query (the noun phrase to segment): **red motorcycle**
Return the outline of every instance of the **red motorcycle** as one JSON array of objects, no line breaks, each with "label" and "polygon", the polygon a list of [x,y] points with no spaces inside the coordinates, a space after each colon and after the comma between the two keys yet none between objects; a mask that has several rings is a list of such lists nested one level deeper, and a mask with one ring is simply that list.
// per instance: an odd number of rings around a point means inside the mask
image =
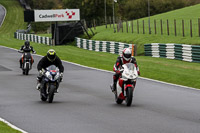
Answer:
[{"label": "red motorcycle", "polygon": [[136,82],[138,75],[137,69],[135,65],[132,63],[128,63],[123,65],[121,71],[120,69],[121,73],[121,76],[117,82],[117,88],[115,94],[115,100],[117,104],[120,104],[125,100],[127,106],[131,106],[132,102],[133,94],[136,83]]}]

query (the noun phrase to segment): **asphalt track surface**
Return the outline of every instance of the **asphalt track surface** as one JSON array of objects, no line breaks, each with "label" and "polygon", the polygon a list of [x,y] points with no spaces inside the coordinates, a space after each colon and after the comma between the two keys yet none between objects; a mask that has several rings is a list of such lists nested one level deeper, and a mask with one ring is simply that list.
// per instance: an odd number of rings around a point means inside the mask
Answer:
[{"label": "asphalt track surface", "polygon": [[121,132],[132,133],[200,133],[200,108],[199,104],[200,98],[200,91],[171,85],[170,85],[139,78],[137,84],[134,94],[133,103],[131,107],[126,107],[124,103],[121,105],[117,105],[114,100],[114,96],[109,89],[109,85],[112,80],[112,73],[95,70],[74,65],[69,63],[63,62],[65,68],[64,81],[60,84],[59,93],[55,95],[54,103],[49,103],[40,101],[39,91],[35,90],[36,82],[36,78],[38,73],[36,69],[36,65],[41,57],[34,55],[35,62],[29,76],[22,75],[20,70],[18,61],[21,55],[14,50],[2,47],[0,47],[0,117],[8,121],[18,127],[30,133],[112,133],[117,133]]},{"label": "asphalt track surface", "polygon": [[[200,108],[199,104],[200,98],[200,92],[197,90],[165,84],[144,79],[138,79],[136,88],[134,93],[133,104],[131,107],[127,107],[123,104],[118,106],[114,101],[114,96],[110,91],[109,86],[112,81],[112,73],[95,70],[63,62],[65,68],[64,79],[60,86],[60,92],[56,95],[53,103],[41,102],[40,100],[39,91],[35,90],[37,74],[36,65],[41,57],[34,55],[35,62],[29,76],[22,75],[20,70],[18,61],[21,55],[14,50],[6,48],[0,46],[0,117],[8,121],[18,127],[30,133],[112,133],[117,133],[121,132],[132,133],[200,133]],[[0,26],[5,12],[0,5]]]}]

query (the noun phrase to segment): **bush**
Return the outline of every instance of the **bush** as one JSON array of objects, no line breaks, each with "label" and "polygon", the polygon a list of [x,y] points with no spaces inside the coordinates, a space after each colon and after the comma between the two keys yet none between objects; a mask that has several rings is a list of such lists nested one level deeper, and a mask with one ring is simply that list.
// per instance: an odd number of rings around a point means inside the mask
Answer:
[{"label": "bush", "polygon": [[34,22],[32,24],[31,22],[32,30],[37,33],[39,32],[42,33],[46,33],[47,29],[50,27],[50,23],[42,22],[36,22],[38,23]]}]

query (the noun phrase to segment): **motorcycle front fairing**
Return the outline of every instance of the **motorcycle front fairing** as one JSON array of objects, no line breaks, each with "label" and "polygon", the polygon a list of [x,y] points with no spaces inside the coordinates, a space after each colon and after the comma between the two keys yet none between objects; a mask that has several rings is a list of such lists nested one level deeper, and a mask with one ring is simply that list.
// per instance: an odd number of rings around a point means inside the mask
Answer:
[{"label": "motorcycle front fairing", "polygon": [[56,90],[59,86],[60,78],[60,74],[59,69],[54,65],[52,65],[46,68],[46,70],[47,70],[43,77],[43,85],[44,85],[43,87],[45,94],[50,85],[52,85],[56,86]]},{"label": "motorcycle front fairing", "polygon": [[135,65],[132,63],[128,63],[126,64],[125,64],[121,67],[124,69],[122,73],[122,75],[119,79],[117,83],[117,91],[120,98],[121,96],[123,100],[125,98],[121,95],[126,93],[123,92],[126,91],[127,86],[128,87],[132,87],[134,88],[138,75]]}]

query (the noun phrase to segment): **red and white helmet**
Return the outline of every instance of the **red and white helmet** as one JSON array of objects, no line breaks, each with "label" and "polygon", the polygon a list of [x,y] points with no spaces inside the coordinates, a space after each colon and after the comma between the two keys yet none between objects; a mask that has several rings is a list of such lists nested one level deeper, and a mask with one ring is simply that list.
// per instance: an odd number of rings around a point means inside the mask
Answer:
[{"label": "red and white helmet", "polygon": [[131,55],[132,53],[130,49],[129,48],[125,48],[122,53],[122,58],[127,61],[129,61],[131,59]]}]

